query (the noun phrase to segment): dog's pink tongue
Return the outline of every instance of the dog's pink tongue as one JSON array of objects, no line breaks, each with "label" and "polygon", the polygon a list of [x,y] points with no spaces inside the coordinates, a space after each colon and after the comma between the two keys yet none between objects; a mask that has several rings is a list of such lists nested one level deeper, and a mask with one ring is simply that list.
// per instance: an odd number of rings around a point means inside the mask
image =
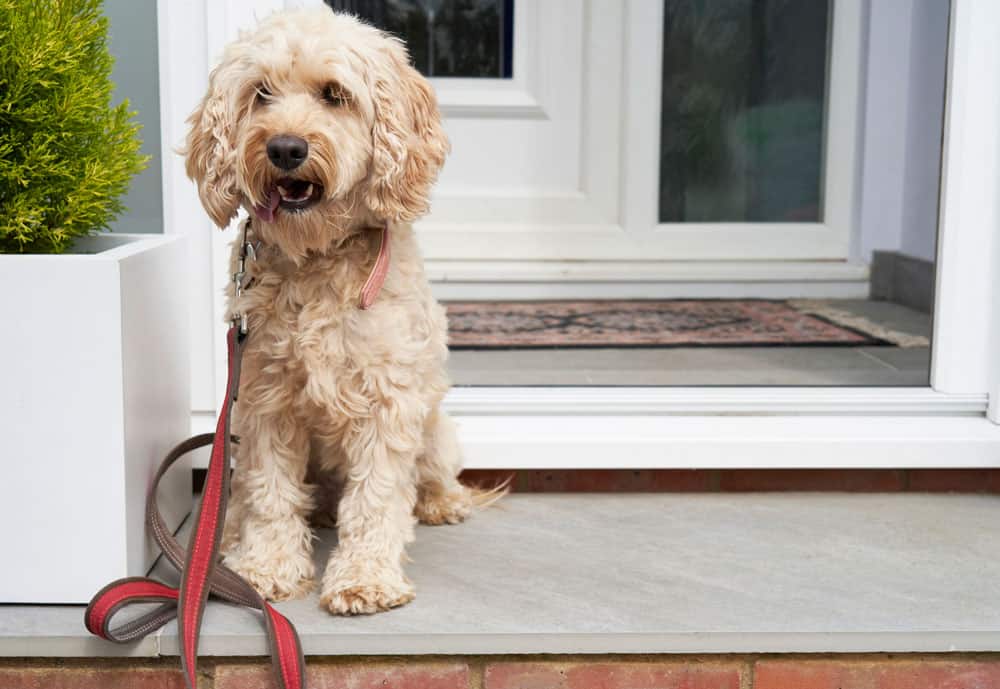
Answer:
[{"label": "dog's pink tongue", "polygon": [[276,190],[271,190],[267,206],[259,205],[255,206],[255,212],[258,218],[266,222],[271,222],[274,218],[274,212],[280,202],[280,193]]}]

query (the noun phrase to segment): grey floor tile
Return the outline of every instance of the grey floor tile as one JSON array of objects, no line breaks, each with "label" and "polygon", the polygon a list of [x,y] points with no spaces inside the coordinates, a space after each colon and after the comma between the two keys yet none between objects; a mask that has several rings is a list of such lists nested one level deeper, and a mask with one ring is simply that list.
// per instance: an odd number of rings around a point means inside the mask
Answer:
[{"label": "grey floor tile", "polygon": [[58,606],[0,605],[0,657],[24,656],[71,657],[155,656],[158,652],[157,639],[153,636],[128,644],[115,644],[90,635],[84,627],[84,616],[85,606]]},{"label": "grey floor tile", "polygon": [[924,347],[905,348],[889,347],[868,347],[862,348],[863,352],[891,366],[897,370],[923,374],[926,379],[929,375],[931,356],[930,348]]},{"label": "grey floor tile", "polygon": [[[460,527],[419,527],[408,572],[418,587],[418,599],[403,608],[371,617],[336,619],[319,608],[316,596],[278,606],[296,623],[308,654],[655,652],[854,651],[913,650],[1000,650],[1000,529],[1000,498],[981,496],[789,494],[725,495],[553,495],[513,496]],[[217,604],[207,613],[201,652],[210,655],[257,655],[266,650],[258,621],[248,612]],[[163,654],[177,653],[175,630],[168,626],[160,639]],[[331,533],[323,533],[315,556],[321,566],[332,545]]]},{"label": "grey floor tile", "polygon": [[611,385],[632,386],[653,385],[678,386],[701,385],[874,385],[901,386],[926,385],[928,366],[917,353],[900,355],[896,364],[871,353],[881,349],[914,352],[897,348],[805,347],[755,347],[747,348],[596,349],[473,351],[453,351],[450,363],[452,378],[456,385]]}]

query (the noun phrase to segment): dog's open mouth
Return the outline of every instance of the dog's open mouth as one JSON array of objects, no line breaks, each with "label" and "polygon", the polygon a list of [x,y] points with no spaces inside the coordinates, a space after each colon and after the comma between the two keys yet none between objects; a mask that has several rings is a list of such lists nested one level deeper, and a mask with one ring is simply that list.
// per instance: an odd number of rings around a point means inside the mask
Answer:
[{"label": "dog's open mouth", "polygon": [[266,194],[266,205],[258,205],[255,210],[257,214],[261,219],[269,222],[273,220],[275,211],[279,209],[291,212],[301,212],[307,210],[322,198],[323,188],[320,184],[303,179],[284,177],[276,181]]}]

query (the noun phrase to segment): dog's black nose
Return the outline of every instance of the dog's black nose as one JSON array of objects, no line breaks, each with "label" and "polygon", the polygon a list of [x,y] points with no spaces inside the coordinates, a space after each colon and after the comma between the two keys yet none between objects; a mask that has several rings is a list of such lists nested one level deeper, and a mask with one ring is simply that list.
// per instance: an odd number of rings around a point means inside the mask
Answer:
[{"label": "dog's black nose", "polygon": [[284,134],[273,137],[269,140],[266,147],[268,158],[276,167],[290,171],[300,166],[307,158],[309,149],[308,142],[297,136]]}]

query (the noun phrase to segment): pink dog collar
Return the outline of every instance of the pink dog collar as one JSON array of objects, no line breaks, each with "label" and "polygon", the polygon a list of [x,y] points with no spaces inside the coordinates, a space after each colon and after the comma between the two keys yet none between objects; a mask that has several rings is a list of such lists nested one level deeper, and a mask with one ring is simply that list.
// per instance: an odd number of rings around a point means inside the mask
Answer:
[{"label": "pink dog collar", "polygon": [[373,305],[385,281],[388,272],[390,260],[389,231],[387,227],[379,228],[380,235],[378,255],[369,275],[361,291],[359,305],[362,310],[366,310]]},{"label": "pink dog collar", "polygon": [[[368,228],[379,231],[379,249],[375,261],[361,290],[359,298],[359,309],[368,310],[374,303],[385,282],[390,267],[390,233],[387,227]],[[255,258],[257,246],[250,242],[248,238],[248,231],[251,225],[251,221],[248,217],[243,228],[243,245],[240,255],[240,261],[237,273],[233,276],[237,286],[237,295],[248,286],[242,284],[245,274],[245,266],[247,259],[251,260]]]}]

